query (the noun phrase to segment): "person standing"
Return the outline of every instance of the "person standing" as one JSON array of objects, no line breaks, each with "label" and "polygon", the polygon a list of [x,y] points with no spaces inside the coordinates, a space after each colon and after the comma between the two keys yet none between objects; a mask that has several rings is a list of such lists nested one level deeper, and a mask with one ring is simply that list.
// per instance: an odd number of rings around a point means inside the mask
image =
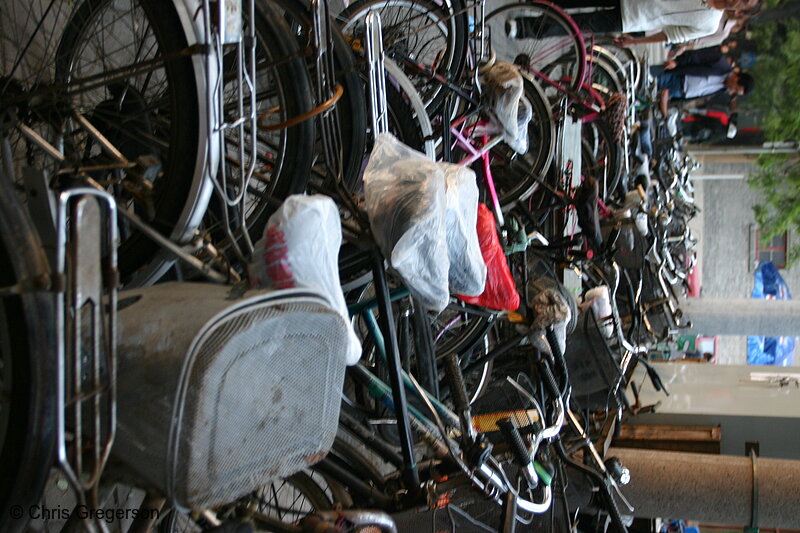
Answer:
[{"label": "person standing", "polygon": [[[625,33],[615,39],[615,44],[626,47],[641,44],[662,42],[681,43],[713,34],[719,29],[724,10],[748,10],[756,6],[760,0],[555,0],[554,3],[567,10],[582,29],[596,33]],[[593,8],[591,12],[574,13],[569,10],[575,8]],[[653,32],[652,34],[635,37],[629,33]]]},{"label": "person standing", "polygon": [[664,64],[663,68],[652,67],[651,72],[655,77],[660,91],[659,102],[663,114],[665,114],[669,101],[674,99],[687,100],[723,94],[731,96],[740,96],[748,93],[754,87],[754,79],[748,74],[737,71],[718,47],[687,51]]}]

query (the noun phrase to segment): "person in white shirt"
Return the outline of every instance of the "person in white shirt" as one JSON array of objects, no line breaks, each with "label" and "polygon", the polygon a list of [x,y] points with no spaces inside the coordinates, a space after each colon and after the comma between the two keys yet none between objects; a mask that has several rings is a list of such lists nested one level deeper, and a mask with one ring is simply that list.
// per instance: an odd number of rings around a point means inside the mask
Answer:
[{"label": "person in white shirt", "polygon": [[726,11],[715,33],[683,43],[675,48],[674,56],[676,56],[687,50],[711,47],[721,45],[728,38],[731,33],[739,32],[743,30],[750,15],[746,12],[736,11]]},{"label": "person in white shirt", "polygon": [[[615,38],[615,44],[622,46],[660,42],[681,43],[713,34],[719,28],[724,10],[748,10],[756,6],[760,0],[555,0],[554,3],[567,10],[582,29],[598,33],[624,32],[623,36]],[[593,8],[592,12],[569,12],[574,8]],[[645,32],[650,34],[640,37],[633,37],[627,34],[634,32]]]}]

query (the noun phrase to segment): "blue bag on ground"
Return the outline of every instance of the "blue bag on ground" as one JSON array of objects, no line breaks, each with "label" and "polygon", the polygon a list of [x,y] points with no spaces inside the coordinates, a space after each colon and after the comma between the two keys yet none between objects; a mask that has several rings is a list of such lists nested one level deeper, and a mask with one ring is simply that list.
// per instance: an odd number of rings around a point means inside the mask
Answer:
[{"label": "blue bag on ground", "polygon": [[[748,336],[748,350],[747,363],[753,365],[792,366],[796,341],[796,337],[776,337]],[[791,293],[788,286],[780,275],[778,270],[772,262],[764,262],[759,265],[754,274],[755,284],[751,297],[758,299],[768,299],[787,300],[792,298]]]}]

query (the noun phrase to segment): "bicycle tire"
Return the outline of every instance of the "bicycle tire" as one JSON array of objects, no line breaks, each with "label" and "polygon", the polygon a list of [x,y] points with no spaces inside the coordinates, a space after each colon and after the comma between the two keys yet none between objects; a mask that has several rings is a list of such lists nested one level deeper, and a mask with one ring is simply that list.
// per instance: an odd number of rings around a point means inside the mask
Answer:
[{"label": "bicycle tire", "polygon": [[[632,89],[637,92],[641,89],[640,84],[641,82],[642,64],[636,54],[628,48],[619,47],[615,45],[610,41],[607,42],[602,39],[596,39],[593,49],[595,53],[599,51],[601,56],[606,58],[611,62],[622,66],[622,72],[625,77],[632,75],[632,79],[630,81]],[[616,61],[610,60],[612,56]]]},{"label": "bicycle tire", "polygon": [[591,64],[591,73],[588,80],[589,84],[604,95],[610,92],[626,93],[624,73],[619,72],[616,65],[612,64],[608,59],[601,55],[594,53],[589,56],[589,60]]},{"label": "bicycle tire", "polygon": [[[453,81],[458,80],[466,61],[467,49],[467,15],[462,0],[447,0],[441,3],[427,0],[356,0],[336,17],[342,28],[342,32],[353,42],[364,40],[364,20],[369,12],[375,12],[381,15],[384,48],[388,56],[394,58],[401,67],[405,56],[447,79]],[[446,93],[441,83],[411,69],[406,69],[406,73],[412,80],[424,102],[429,114],[433,114],[441,107]],[[393,51],[399,52],[399,57],[393,56]]]},{"label": "bicycle tire", "polygon": [[[335,109],[340,130],[343,156],[343,179],[347,189],[354,192],[360,172],[367,141],[367,109],[364,97],[364,87],[356,66],[356,61],[351,49],[336,24],[331,21],[331,37],[333,45],[333,58],[336,82],[343,86],[343,95],[336,104]],[[274,4],[282,11],[297,37],[301,48],[310,48],[310,34],[312,26],[312,16],[310,3],[306,0],[279,0]],[[326,179],[325,164],[319,160],[319,154],[314,165],[313,174],[318,182],[324,183]],[[310,58],[306,65],[313,81],[316,65],[312,54],[305,53]],[[317,138],[317,146],[321,145],[321,139]],[[321,135],[321,130],[317,127],[317,135]]]},{"label": "bicycle tire", "polygon": [[[55,458],[57,399],[55,394],[57,370],[54,350],[55,342],[55,312],[51,293],[29,289],[21,295],[0,297],[0,422],[0,477],[3,481],[0,491],[0,516],[8,517],[11,508],[28,509],[37,504]],[[48,279],[50,272],[41,244],[30,220],[9,182],[0,178],[0,288],[26,281]],[[29,517],[26,511],[18,520],[0,520],[0,532],[17,533],[24,530]]]},{"label": "bicycle tire", "polygon": [[531,104],[533,114],[528,126],[528,152],[524,154],[517,154],[509,147],[503,144],[497,146],[491,152],[491,170],[500,205],[504,211],[510,211],[519,202],[528,199],[537,189],[541,181],[547,174],[552,162],[555,149],[556,137],[555,126],[550,105],[538,83],[526,78],[524,82],[524,95]]},{"label": "bicycle tire", "polygon": [[[159,233],[176,239],[185,233],[193,213],[206,209],[202,184],[206,140],[202,123],[200,73],[191,56],[169,59],[139,75],[110,81],[93,90],[80,90],[70,98],[69,107],[80,110],[130,161],[141,155],[157,154],[161,162],[163,172],[154,180],[152,197],[153,213],[149,217],[146,208],[122,187],[111,187],[117,199],[145,218]],[[187,36],[177,28],[183,28],[178,12],[172,3],[153,0],[131,0],[126,5],[106,0],[84,0],[75,9],[65,26],[53,56],[54,80],[65,87],[67,94],[85,77],[96,74],[108,74],[109,69],[134,66],[148,60],[184,52],[189,44]],[[159,251],[158,246],[140,232],[122,226],[119,265],[123,281],[146,265]],[[91,163],[90,154],[80,153],[90,147],[86,134],[75,130],[66,135],[76,146],[65,154],[84,163]],[[98,182],[115,178],[111,172],[93,176]],[[124,42],[129,35],[140,40]],[[150,54],[140,58],[141,49]],[[53,117],[37,117],[45,122]],[[159,82],[166,84],[166,88],[156,86]]]},{"label": "bicycle tire", "polygon": [[436,344],[437,358],[441,358],[450,353],[455,353],[459,355],[470,350],[483,339],[491,327],[493,319],[484,308],[471,313],[470,307],[464,304],[457,303],[449,306],[435,317],[432,322],[433,329],[432,333]]},{"label": "bicycle tire", "polygon": [[[287,478],[276,480],[260,487],[255,491],[230,504],[215,509],[216,518],[225,521],[250,521],[261,528],[278,533],[297,533],[297,521],[316,511],[329,510],[333,508],[333,503],[323,487],[318,482],[322,482],[322,476],[312,471],[306,472],[301,471]],[[192,517],[172,509],[159,526],[158,533],[196,533],[205,529],[202,524],[197,523]]]},{"label": "bicycle tire", "polygon": [[[229,216],[234,219],[234,235],[241,241],[241,232],[247,230],[250,242],[255,242],[261,237],[269,217],[287,196],[305,192],[310,175],[313,159],[308,156],[314,151],[315,125],[311,119],[272,132],[262,128],[257,135],[257,163],[256,174],[250,181],[246,203],[237,211],[227,207],[219,194],[215,195],[205,221],[206,230],[215,235],[222,208],[233,212]],[[289,27],[278,10],[268,3],[257,3],[255,13],[257,114],[269,113],[267,124],[281,122],[309,111],[312,107],[310,80],[303,60],[298,57],[299,49]],[[239,159],[239,145],[237,139],[227,139],[228,158]],[[233,182],[241,182],[237,165],[231,165],[226,174],[235,174]],[[229,249],[230,240],[223,236],[218,248],[225,250]],[[226,121],[231,122],[236,117],[226,117]],[[253,140],[248,137],[245,142]]]},{"label": "bicycle tire", "polygon": [[[553,84],[563,86],[565,91],[577,91],[584,81],[586,70],[586,50],[582,33],[575,23],[562,9],[551,3],[544,0],[537,0],[532,3],[517,3],[503,6],[491,12],[486,18],[486,26],[492,37],[492,47],[498,58],[518,65],[535,77],[546,80]],[[565,69],[552,72],[549,78],[543,74],[551,65],[560,64]],[[565,62],[565,57],[575,58],[571,61]]]},{"label": "bicycle tire", "polygon": [[599,197],[606,201],[617,194],[617,187],[624,171],[623,164],[623,149],[620,143],[615,140],[608,127],[602,119],[597,119],[583,124],[582,131],[582,141],[584,145],[584,154],[588,156],[582,159],[588,159],[582,162],[582,174],[594,176],[598,181]]}]

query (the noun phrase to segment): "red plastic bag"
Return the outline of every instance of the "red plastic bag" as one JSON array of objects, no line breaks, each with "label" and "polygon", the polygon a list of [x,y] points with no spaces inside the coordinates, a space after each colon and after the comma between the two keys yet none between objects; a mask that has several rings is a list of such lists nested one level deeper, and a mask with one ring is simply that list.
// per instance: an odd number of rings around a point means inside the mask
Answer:
[{"label": "red plastic bag", "polygon": [[520,304],[520,296],[516,289],[516,285],[509,269],[505,254],[499,241],[494,216],[485,204],[480,203],[478,208],[477,231],[481,250],[487,269],[486,285],[483,293],[478,296],[469,296],[459,295],[459,299],[467,303],[498,310],[516,310]]}]

